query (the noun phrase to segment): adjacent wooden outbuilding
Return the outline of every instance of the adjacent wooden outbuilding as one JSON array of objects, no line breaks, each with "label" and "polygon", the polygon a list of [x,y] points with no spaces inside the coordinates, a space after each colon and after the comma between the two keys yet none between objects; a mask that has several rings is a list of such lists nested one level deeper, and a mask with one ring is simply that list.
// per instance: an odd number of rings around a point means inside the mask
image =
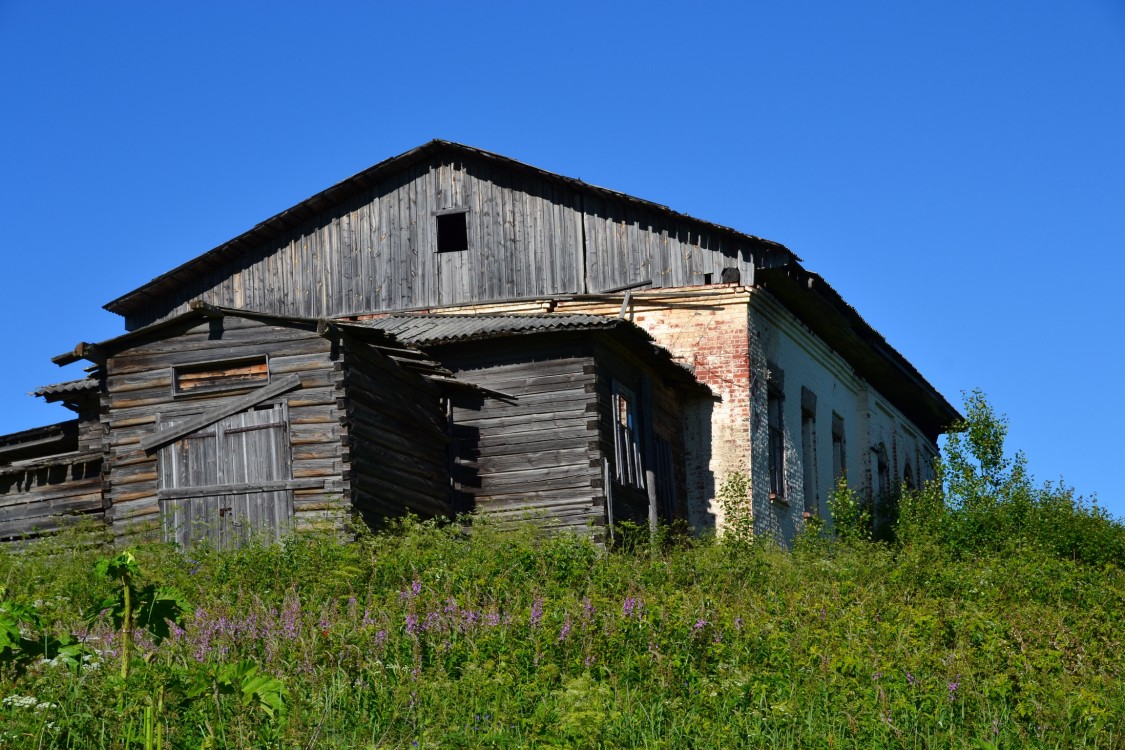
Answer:
[{"label": "adjacent wooden outbuilding", "polygon": [[106,520],[118,535],[129,534],[141,525],[161,525],[165,537],[187,546],[202,538],[219,547],[236,546],[255,534],[273,538],[291,529],[340,528],[353,509],[373,517],[408,511],[428,516],[449,511],[446,422],[439,386],[427,378],[441,378],[445,371],[415,351],[396,362],[379,349],[391,340],[377,331],[343,334],[319,322],[201,306],[168,321],[94,346],[84,346],[75,354],[99,364],[104,382],[100,420],[104,432]]},{"label": "adjacent wooden outbuilding", "polygon": [[[450,411],[456,458],[454,478],[458,511],[479,513],[506,520],[530,518],[552,528],[599,535],[618,521],[642,523],[686,518],[685,455],[709,451],[707,444],[688,445],[685,436],[686,405],[711,402],[713,395],[640,328],[624,320],[592,315],[541,314],[537,315],[397,315],[367,320],[364,324],[393,334],[396,338],[423,348],[462,379],[482,388],[482,393],[453,397]],[[705,409],[694,409],[692,416],[706,415]]]}]

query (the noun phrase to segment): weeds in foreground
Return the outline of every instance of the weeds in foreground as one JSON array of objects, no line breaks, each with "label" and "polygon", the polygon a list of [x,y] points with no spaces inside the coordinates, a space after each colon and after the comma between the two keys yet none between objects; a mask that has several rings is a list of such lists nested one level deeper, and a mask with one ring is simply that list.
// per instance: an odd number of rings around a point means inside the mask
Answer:
[{"label": "weeds in foreground", "polygon": [[[185,747],[664,747],[703,746],[930,747],[1119,747],[1123,741],[1125,579],[1120,573],[1049,556],[960,558],[929,548],[866,543],[801,545],[793,554],[762,545],[681,544],[654,558],[650,550],[605,554],[583,539],[504,532],[408,523],[393,531],[347,544],[324,538],[295,538],[227,553],[201,551],[188,555],[161,544],[135,550],[136,564],[153,586],[177,588],[190,608],[162,641],[135,627],[132,668],[124,680],[114,666],[123,654],[123,635],[108,615],[87,626],[80,613],[120,585],[94,573],[90,560],[39,550],[0,555],[0,576],[11,582],[7,600],[36,613],[19,621],[20,636],[75,637],[86,651],[75,660],[35,657],[17,670],[9,660],[0,670],[0,747]],[[60,600],[47,569],[69,593]]]}]

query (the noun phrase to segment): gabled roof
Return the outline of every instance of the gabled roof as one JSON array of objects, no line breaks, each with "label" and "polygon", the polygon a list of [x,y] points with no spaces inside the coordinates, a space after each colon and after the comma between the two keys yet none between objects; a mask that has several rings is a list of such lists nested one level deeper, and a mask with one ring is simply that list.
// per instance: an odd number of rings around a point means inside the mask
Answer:
[{"label": "gabled roof", "polygon": [[428,160],[439,154],[477,158],[506,169],[523,173],[588,194],[654,211],[670,219],[689,223],[746,242],[769,247],[794,260],[800,259],[782,244],[674,211],[666,206],[544,170],[498,154],[452,142],[435,139],[421,146],[381,162],[265,220],[242,234],[163,274],[104,305],[104,309],[124,316],[159,298],[166,293],[208,273],[336,206],[343,204],[396,173]]}]

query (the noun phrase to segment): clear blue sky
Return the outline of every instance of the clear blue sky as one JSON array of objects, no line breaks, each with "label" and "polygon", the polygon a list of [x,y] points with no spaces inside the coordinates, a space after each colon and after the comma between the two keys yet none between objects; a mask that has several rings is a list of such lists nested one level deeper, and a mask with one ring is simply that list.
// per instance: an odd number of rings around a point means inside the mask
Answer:
[{"label": "clear blue sky", "polygon": [[1011,421],[1010,446],[1024,450],[1038,480],[1063,480],[1125,516],[1122,290],[1125,277],[1125,6],[1124,0],[1035,0],[918,2],[560,3],[273,3],[43,2],[0,0],[0,251],[3,261],[0,433],[60,421],[70,413],[23,395],[39,385],[82,376],[80,366],[59,370],[48,359],[82,340],[95,341],[123,332],[121,321],[100,306],[354,172],[436,137],[463,142],[784,243],[833,285],[955,405],[964,389],[980,387]]}]

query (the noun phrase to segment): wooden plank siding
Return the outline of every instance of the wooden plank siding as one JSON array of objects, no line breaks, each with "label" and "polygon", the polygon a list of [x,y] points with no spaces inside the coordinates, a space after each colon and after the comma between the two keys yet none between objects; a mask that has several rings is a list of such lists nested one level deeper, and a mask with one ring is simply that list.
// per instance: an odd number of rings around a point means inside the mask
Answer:
[{"label": "wooden plank siding", "polygon": [[210,321],[191,320],[148,341],[142,341],[107,358],[102,422],[108,436],[106,443],[108,519],[118,537],[137,531],[137,524],[160,521],[158,451],[145,452],[140,441],[156,432],[158,421],[172,423],[222,407],[248,393],[246,387],[179,397],[172,395],[173,367],[244,359],[250,356],[267,355],[270,377],[276,380],[297,374],[302,387],[266,403],[287,404],[291,470],[293,480],[315,479],[312,489],[307,481],[293,499],[294,528],[300,530],[323,523],[340,524],[347,512],[348,486],[343,478],[342,411],[338,406],[343,384],[342,368],[332,355],[332,343],[301,327],[270,325],[230,316]]},{"label": "wooden plank siding", "polygon": [[596,366],[591,345],[564,334],[547,337],[520,337],[433,349],[436,355],[462,379],[514,397],[510,400],[497,398],[454,399],[452,413],[457,459],[454,473],[460,512],[473,511],[501,521],[528,520],[554,530],[566,530],[582,534],[598,533],[605,522],[596,418]]},{"label": "wooden plank siding", "polygon": [[[367,189],[260,246],[246,248],[237,257],[126,316],[129,331],[185,312],[192,300],[295,317],[322,317],[597,292],[647,280],[656,288],[703,284],[708,277],[718,284],[723,268],[737,267],[745,284],[752,280],[754,264],[768,264],[789,254],[671,213],[518,170],[467,154],[447,153],[401,169]],[[435,213],[467,208],[468,250],[437,253]]]},{"label": "wooden plank siding", "polygon": [[[452,413],[457,462],[454,470],[460,508],[506,520],[526,517],[547,527],[600,535],[608,519],[603,464],[614,462],[614,435],[610,394],[615,380],[641,393],[641,378],[648,379],[652,406],[642,417],[644,429],[651,429],[662,454],[649,456],[654,471],[660,463],[660,516],[666,520],[687,518],[682,402],[703,397],[701,391],[686,392],[665,382],[659,369],[645,359],[644,352],[608,331],[539,333],[430,348],[433,353],[460,378],[514,398],[455,399]],[[613,520],[644,523],[649,511],[647,491],[613,481]]]},{"label": "wooden plank siding", "polygon": [[351,503],[373,527],[381,526],[385,519],[409,512],[424,518],[449,515],[452,511],[449,471],[447,420],[436,388],[363,344],[344,337],[344,416],[347,428],[346,476],[351,486]]}]

